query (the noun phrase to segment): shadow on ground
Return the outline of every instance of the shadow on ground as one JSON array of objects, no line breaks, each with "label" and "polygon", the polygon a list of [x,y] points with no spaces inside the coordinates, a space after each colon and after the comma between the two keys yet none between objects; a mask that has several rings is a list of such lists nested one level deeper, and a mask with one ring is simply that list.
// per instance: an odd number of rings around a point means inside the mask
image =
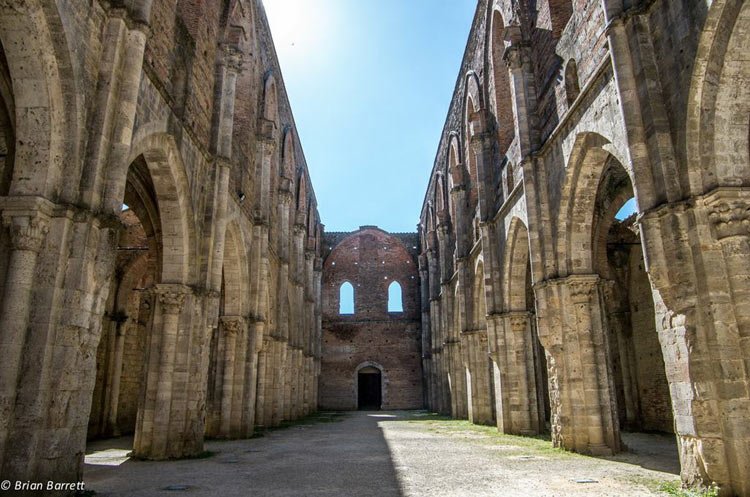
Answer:
[{"label": "shadow on ground", "polygon": [[103,496],[131,496],[178,495],[182,492],[191,496],[365,496],[398,497],[402,495],[387,443],[379,426],[381,413],[359,413],[347,415],[322,413],[279,429],[268,430],[253,439],[230,441],[208,441],[205,448],[214,455],[208,458],[158,462],[125,460],[116,465],[102,465],[102,460],[114,462],[124,449],[132,446],[132,439],[124,438],[94,442],[88,447],[84,477],[87,488]]}]

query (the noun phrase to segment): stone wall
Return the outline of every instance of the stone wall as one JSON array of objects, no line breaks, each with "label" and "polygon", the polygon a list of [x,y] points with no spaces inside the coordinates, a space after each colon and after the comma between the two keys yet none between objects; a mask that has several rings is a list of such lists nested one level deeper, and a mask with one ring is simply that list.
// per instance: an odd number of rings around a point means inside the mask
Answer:
[{"label": "stone wall", "polygon": [[237,438],[251,436],[256,426],[273,426],[316,410],[320,349],[321,226],[316,202],[261,0],[48,1],[26,0],[0,5],[0,132],[6,155],[0,174],[0,292],[0,343],[7,354],[0,368],[0,474],[9,479],[40,481],[81,481],[86,438],[134,433],[134,453],[146,459],[177,458],[201,453],[205,437]]},{"label": "stone wall", "polygon": [[[748,31],[750,10],[744,2],[654,1],[617,2],[593,0],[522,2],[479,0],[423,204],[419,233],[423,359],[429,408],[480,423],[495,423],[503,433],[539,433],[549,421],[554,445],[594,455],[620,451],[620,429],[674,431],[678,438],[683,481],[690,484],[718,482],[724,495],[749,495],[748,421],[736,413],[749,407],[747,370],[733,367],[748,362],[745,269],[736,264],[750,255],[747,230],[738,228],[745,218],[750,177],[747,67],[738,47]],[[638,216],[616,221],[616,214],[629,198],[635,198]],[[482,376],[489,360],[493,374]]]},{"label": "stone wall", "polygon": [[[322,294],[323,312],[322,356],[319,403],[322,409],[357,409],[357,371],[362,367],[373,366],[381,370],[382,378],[382,409],[410,409],[422,407],[421,335],[419,305],[416,236],[408,234],[389,234],[373,226],[364,226],[355,232],[346,234],[334,233],[325,234]],[[340,288],[345,281],[354,287],[354,314],[340,314]],[[402,289],[403,312],[388,312],[389,285],[398,282]]]}]

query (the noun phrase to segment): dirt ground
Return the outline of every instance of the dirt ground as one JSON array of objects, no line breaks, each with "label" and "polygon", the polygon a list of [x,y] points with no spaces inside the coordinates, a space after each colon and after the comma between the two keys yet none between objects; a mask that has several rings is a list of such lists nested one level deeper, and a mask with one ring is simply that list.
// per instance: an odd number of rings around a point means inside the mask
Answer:
[{"label": "dirt ground", "polygon": [[211,441],[206,444],[210,454],[200,459],[159,462],[134,461],[126,457],[133,439],[125,438],[94,442],[88,449],[84,478],[87,490],[94,490],[97,496],[154,496],[165,495],[216,496],[436,496],[476,497],[483,496],[664,496],[658,489],[661,482],[676,481],[679,468],[674,437],[661,435],[623,434],[630,451],[610,458],[592,458],[553,449],[547,440],[500,435],[491,427],[476,427],[464,421],[443,420],[425,412],[389,412],[324,413],[304,423],[266,433],[263,437],[238,441]]}]

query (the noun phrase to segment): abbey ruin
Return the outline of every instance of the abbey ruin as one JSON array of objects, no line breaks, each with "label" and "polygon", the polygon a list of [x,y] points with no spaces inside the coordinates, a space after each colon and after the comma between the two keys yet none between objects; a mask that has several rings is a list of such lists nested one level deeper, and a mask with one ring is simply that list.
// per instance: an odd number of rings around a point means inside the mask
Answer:
[{"label": "abbey ruin", "polygon": [[[550,434],[552,446],[603,457],[627,450],[620,432],[667,432],[676,436],[683,484],[719,485],[722,495],[750,496],[750,5],[743,0],[479,0],[415,233],[388,233],[372,225],[351,233],[325,232],[261,0],[0,0],[0,351],[0,480],[83,482],[87,440],[132,435],[133,457],[153,461],[200,456],[208,439],[242,439],[321,409],[425,409],[516,435]],[[629,200],[638,206],[632,216],[618,214]]]}]

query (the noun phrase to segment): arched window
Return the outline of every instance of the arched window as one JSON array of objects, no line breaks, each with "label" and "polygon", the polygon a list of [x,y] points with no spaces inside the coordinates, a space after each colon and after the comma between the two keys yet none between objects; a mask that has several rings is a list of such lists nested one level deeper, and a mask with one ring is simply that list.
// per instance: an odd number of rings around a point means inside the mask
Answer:
[{"label": "arched window", "polygon": [[572,105],[580,93],[580,85],[578,75],[577,66],[575,60],[570,59],[566,65],[565,70],[565,89],[568,106]]},{"label": "arched window", "polygon": [[403,312],[403,307],[402,290],[401,286],[398,282],[394,281],[389,285],[388,292],[388,313],[394,312],[393,313]]},{"label": "arched window", "polygon": [[339,314],[343,315],[350,314],[348,315],[354,314],[354,288],[352,284],[348,282],[344,282],[341,286],[339,292]]}]

